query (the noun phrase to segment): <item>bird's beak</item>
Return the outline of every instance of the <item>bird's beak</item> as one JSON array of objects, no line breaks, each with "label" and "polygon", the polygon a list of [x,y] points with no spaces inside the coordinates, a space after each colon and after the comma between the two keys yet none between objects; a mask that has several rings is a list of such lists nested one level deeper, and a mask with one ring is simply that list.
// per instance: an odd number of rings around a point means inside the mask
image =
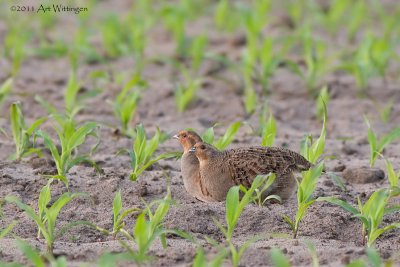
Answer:
[{"label": "bird's beak", "polygon": [[194,147],[190,148],[189,152],[195,152],[196,150],[197,149],[193,146]]},{"label": "bird's beak", "polygon": [[173,139],[179,139],[179,136],[177,135],[172,136]]}]

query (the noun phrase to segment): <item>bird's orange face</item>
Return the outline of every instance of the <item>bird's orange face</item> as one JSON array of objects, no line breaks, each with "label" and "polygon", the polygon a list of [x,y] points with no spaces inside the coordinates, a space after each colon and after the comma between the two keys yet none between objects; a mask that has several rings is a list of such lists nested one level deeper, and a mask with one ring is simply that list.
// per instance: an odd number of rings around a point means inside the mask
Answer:
[{"label": "bird's orange face", "polygon": [[181,144],[185,152],[189,151],[195,144],[202,141],[201,137],[194,132],[193,131],[189,131],[183,130],[184,131],[180,131],[177,135],[173,136],[173,138],[177,139]]},{"label": "bird's orange face", "polygon": [[209,159],[214,150],[210,145],[202,142],[198,142],[189,150],[191,153],[195,153],[195,154],[199,160],[205,160]]}]

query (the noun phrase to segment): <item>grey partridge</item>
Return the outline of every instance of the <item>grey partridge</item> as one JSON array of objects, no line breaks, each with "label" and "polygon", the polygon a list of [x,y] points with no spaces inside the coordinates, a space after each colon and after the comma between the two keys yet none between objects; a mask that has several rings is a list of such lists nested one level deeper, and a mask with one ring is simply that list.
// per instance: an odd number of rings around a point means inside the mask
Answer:
[{"label": "grey partridge", "polygon": [[181,160],[181,170],[184,186],[187,192],[192,196],[201,201],[206,202],[212,202],[214,201],[206,191],[204,185],[200,176],[199,161],[194,153],[190,153],[189,150],[197,143],[202,141],[201,137],[197,133],[190,131],[183,130],[173,137],[179,141],[183,148],[183,154]]},{"label": "grey partridge", "polygon": [[232,149],[223,151],[220,151],[208,144],[201,142],[197,142],[189,151],[189,153],[194,153],[198,158],[200,165],[200,178],[205,188],[204,189],[214,201],[224,201],[228,191],[232,186],[241,184],[248,188],[250,187],[254,179],[258,175],[265,175],[271,173],[275,173],[277,178],[266,194],[275,194],[281,197],[282,200],[287,200],[292,194],[296,187],[296,181],[293,172],[298,171],[304,171],[311,168],[312,164],[299,154],[293,151],[284,148],[274,147],[264,147],[258,146]]}]

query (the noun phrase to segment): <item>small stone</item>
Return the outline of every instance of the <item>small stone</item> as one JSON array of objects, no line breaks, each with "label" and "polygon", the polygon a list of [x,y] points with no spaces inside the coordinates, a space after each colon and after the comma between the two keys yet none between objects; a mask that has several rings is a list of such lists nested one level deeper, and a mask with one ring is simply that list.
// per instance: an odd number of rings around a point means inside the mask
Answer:
[{"label": "small stone", "polygon": [[334,185],[334,183],[330,180],[325,180],[324,182],[323,180],[323,185],[329,187],[333,187]]},{"label": "small stone", "polygon": [[239,47],[244,46],[247,42],[246,36],[241,34],[242,35],[238,35],[234,37],[234,38],[230,40],[230,44],[234,47]]},{"label": "small stone", "polygon": [[357,149],[347,144],[342,147],[342,152],[346,154],[347,155],[352,155],[357,153],[358,151]]},{"label": "small stone", "polygon": [[346,168],[343,172],[343,178],[349,182],[352,183],[362,184],[371,183],[377,182],[385,178],[385,174],[383,170],[376,168],[362,167],[360,168]]},{"label": "small stone", "polygon": [[94,180],[89,180],[85,183],[89,186],[91,186],[96,184],[96,181]]},{"label": "small stone", "polygon": [[349,264],[350,262],[350,257],[351,256],[347,255],[343,257],[342,256],[341,263],[344,264]]},{"label": "small stone", "polygon": [[340,163],[333,168],[333,172],[341,172],[345,170],[346,168],[347,167],[343,164]]}]

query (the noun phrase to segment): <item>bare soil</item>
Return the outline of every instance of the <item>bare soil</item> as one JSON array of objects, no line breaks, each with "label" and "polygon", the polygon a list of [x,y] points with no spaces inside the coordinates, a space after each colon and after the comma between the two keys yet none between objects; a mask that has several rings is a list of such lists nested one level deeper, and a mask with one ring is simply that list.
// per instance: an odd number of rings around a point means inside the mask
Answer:
[{"label": "bare soil", "polygon": [[[76,117],[80,121],[94,120],[102,124],[100,131],[101,143],[93,158],[105,172],[98,174],[89,166],[80,165],[73,168],[68,175],[71,191],[87,193],[88,198],[74,200],[63,209],[58,219],[58,226],[77,220],[87,220],[109,230],[112,226],[112,201],[117,191],[121,189],[124,208],[144,206],[143,200],[148,203],[166,196],[167,182],[163,170],[171,176],[172,197],[177,203],[171,207],[165,221],[165,228],[184,230],[202,241],[208,255],[213,255],[217,251],[205,242],[205,235],[223,243],[223,236],[214,223],[212,217],[224,221],[225,203],[202,203],[189,196],[184,189],[178,160],[163,160],[142,174],[136,182],[129,180],[130,167],[128,156],[116,154],[120,149],[132,147],[132,140],[115,134],[118,123],[107,100],[113,99],[119,88],[114,84],[105,84],[102,93],[88,100],[83,111]],[[282,213],[294,218],[297,203],[295,195],[288,202],[261,207],[252,204],[247,207],[241,217],[234,235],[234,242],[239,245],[256,235],[264,235],[268,237],[253,243],[243,257],[242,266],[271,266],[269,250],[274,247],[281,248],[294,266],[311,266],[311,256],[304,241],[309,240],[315,244],[321,265],[332,266],[341,266],[356,258],[365,257],[365,248],[361,242],[361,223],[338,207],[318,202],[311,206],[300,227],[298,240],[292,239],[290,227],[280,218]],[[354,203],[359,195],[364,202],[375,189],[388,186],[387,178],[368,184],[355,184],[344,182],[348,191],[343,191],[333,183],[329,175],[333,173],[341,176],[345,168],[368,166],[369,150],[363,113],[370,119],[378,135],[385,133],[400,123],[400,105],[395,104],[389,124],[380,122],[373,100],[383,104],[392,99],[396,103],[400,103],[400,86],[398,81],[390,80],[385,85],[381,79],[372,80],[368,89],[369,97],[363,98],[358,97],[355,83],[351,77],[338,73],[327,77],[326,81],[330,86],[332,97],[328,107],[328,133],[325,155],[334,157],[326,159],[326,171],[319,180],[314,196],[335,196]],[[240,120],[257,127],[259,111],[250,117],[246,116],[240,93],[240,76],[225,68],[207,75],[210,69],[215,68],[216,62],[206,61],[202,70],[205,80],[195,102],[182,114],[177,112],[173,93],[175,78],[172,65],[148,62],[143,75],[150,87],[144,93],[132,125],[141,122],[151,134],[157,126],[171,134],[189,127],[201,132],[216,122],[229,123]],[[34,95],[40,95],[61,109],[63,105],[63,91],[68,80],[70,67],[67,58],[42,59],[31,56],[25,60],[15,81],[14,91],[1,108],[0,125],[11,134],[8,107],[14,101],[21,100],[27,121],[46,115],[46,111],[34,100]],[[278,132],[276,146],[284,145],[298,152],[301,138],[308,133],[318,136],[322,123],[315,118],[314,100],[307,94],[303,83],[298,77],[284,69],[279,69],[271,82],[272,93],[269,98],[270,107],[277,120]],[[0,198],[10,194],[17,196],[29,205],[36,206],[39,191],[47,180],[40,175],[54,171],[50,156],[44,160],[33,157],[17,162],[10,161],[8,157],[14,150],[12,138],[0,135]],[[115,239],[80,225],[55,242],[55,254],[66,256],[71,267],[84,262],[95,262],[101,254],[107,251],[120,252],[124,250]],[[190,266],[196,252],[196,246],[190,242],[177,236],[171,236],[168,240],[168,247],[164,251],[158,241],[151,249],[152,260],[148,266]],[[15,220],[19,221],[12,234],[28,241],[32,246],[45,250],[44,240],[36,240],[37,229],[35,225],[17,206],[6,204],[3,208],[4,216],[0,218],[0,229]],[[376,247],[384,259],[392,258],[396,264],[400,264],[400,228],[385,234],[377,240]],[[149,38],[157,41],[150,44],[145,53],[151,55],[172,55],[174,44],[163,28],[155,28]],[[243,47],[239,45],[232,45],[232,36],[218,35],[216,31],[210,30],[210,50],[232,55],[239,55]],[[81,64],[78,72],[81,79],[94,69],[111,69],[114,73],[123,72],[132,67],[133,61],[129,58],[120,58],[109,62],[107,66],[99,64]],[[15,245],[15,236],[0,239],[0,260],[8,262],[27,262]],[[260,144],[261,138],[254,135],[249,126],[242,126],[231,147],[256,145]],[[400,143],[388,145],[384,155],[394,164],[395,169],[400,168],[399,158]],[[190,36],[211,28],[212,18],[191,24]],[[169,140],[161,145],[160,152],[181,150],[176,140]],[[11,63],[4,59],[0,59],[0,82],[5,79]],[[67,190],[62,183],[53,183],[52,193],[55,198]],[[384,218],[384,225],[400,220],[398,213]],[[127,229],[132,229],[136,216],[126,218]],[[51,132],[52,121],[48,120],[42,128]],[[376,166],[385,171],[384,160],[378,159]],[[100,9],[109,8],[110,3],[102,3]],[[83,87],[91,90],[93,85],[87,82]],[[220,135],[226,127],[219,127],[216,131]],[[113,6],[121,12],[125,7]],[[0,41],[4,38],[4,30],[0,34]],[[82,148],[87,149],[92,140]]]}]

